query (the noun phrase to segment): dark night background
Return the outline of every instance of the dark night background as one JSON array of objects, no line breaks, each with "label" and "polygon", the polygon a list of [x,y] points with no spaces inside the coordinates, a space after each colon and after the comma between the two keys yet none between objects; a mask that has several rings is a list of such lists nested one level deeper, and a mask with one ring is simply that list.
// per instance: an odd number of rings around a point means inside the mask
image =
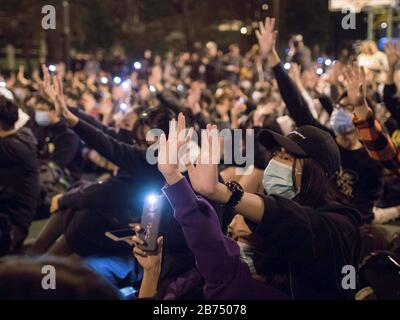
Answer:
[{"label": "dark night background", "polygon": [[[279,12],[280,49],[283,50],[290,35],[299,32],[304,34],[306,43],[311,47],[318,45],[323,52],[333,54],[353,40],[366,38],[366,14],[357,14],[357,30],[344,31],[341,27],[342,14],[329,12],[327,0],[166,0],[86,0],[78,1],[70,0],[70,16],[71,26],[70,47],[82,52],[95,53],[102,49],[107,53],[117,46],[122,46],[129,57],[141,54],[145,48],[150,48],[161,53],[169,49],[180,51],[191,48],[195,42],[217,41],[223,50],[232,42],[239,42],[243,49],[249,49],[255,42],[254,31],[250,26],[255,22],[267,16],[274,16]],[[4,48],[8,43],[17,48],[17,57],[31,64],[30,59],[34,60],[41,40],[47,42],[49,53],[55,60],[62,57],[65,46],[65,37],[63,33],[63,14],[62,1],[1,0],[0,7],[0,42],[1,54],[4,58]],[[54,4],[57,9],[57,31],[42,31],[41,26],[41,7],[46,4]],[[238,30],[220,32],[218,26],[225,23],[230,23],[236,19],[241,25],[250,27],[247,35],[242,35]],[[268,10],[263,10],[263,4],[268,4]]]}]

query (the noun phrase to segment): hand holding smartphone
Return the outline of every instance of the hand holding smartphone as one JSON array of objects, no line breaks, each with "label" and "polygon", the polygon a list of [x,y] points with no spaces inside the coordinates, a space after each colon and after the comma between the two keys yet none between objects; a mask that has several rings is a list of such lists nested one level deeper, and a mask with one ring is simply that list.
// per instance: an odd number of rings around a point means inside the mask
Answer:
[{"label": "hand holding smartphone", "polygon": [[158,245],[157,240],[159,236],[159,230],[160,226],[161,216],[163,197],[161,196],[152,195],[147,197],[144,205],[141,222],[141,231],[142,231],[139,235],[140,239],[144,241],[143,245],[138,245],[138,248],[148,253],[152,253],[157,251]]},{"label": "hand holding smartphone", "polygon": [[135,243],[131,240],[135,234],[143,241],[143,244],[137,244],[138,248],[147,253],[156,253],[158,246],[157,242],[159,235],[163,197],[155,195],[151,195],[146,198],[143,210],[140,227],[135,229],[131,228],[106,232],[105,235],[112,240],[118,242],[125,242],[132,246]]}]

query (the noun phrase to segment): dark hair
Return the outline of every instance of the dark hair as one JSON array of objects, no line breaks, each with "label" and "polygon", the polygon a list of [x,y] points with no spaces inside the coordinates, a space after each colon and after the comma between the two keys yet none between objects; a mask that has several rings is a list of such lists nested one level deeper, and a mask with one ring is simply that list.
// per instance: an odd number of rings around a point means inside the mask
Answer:
[{"label": "dark hair", "polygon": [[80,96],[72,91],[70,90],[66,90],[64,93],[65,97],[69,99],[73,100],[77,102],[80,100]]},{"label": "dark hair", "polygon": [[[303,159],[302,174],[300,192],[294,200],[300,204],[314,208],[338,201],[341,202],[345,202],[340,196],[335,183],[334,177],[330,177],[324,168],[316,161],[310,158]],[[296,166],[298,159],[296,159],[293,166]],[[295,170],[293,170],[293,174],[295,174]],[[295,181],[295,177],[293,177],[293,181]]]},{"label": "dark hair", "polygon": [[146,109],[141,113],[132,130],[134,138],[139,145],[144,145],[146,138],[143,131],[145,125],[152,129],[159,129],[163,131],[167,136],[169,133],[169,122],[178,116],[174,112],[166,107],[161,105],[157,107],[153,107]]},{"label": "dark hair", "polygon": [[[86,300],[90,299],[95,300],[115,300],[119,299],[118,292],[109,284],[94,272],[78,262],[63,258],[54,257],[40,258],[14,257],[5,257],[0,260],[0,299],[15,300]],[[42,286],[42,281],[45,276],[42,272],[44,266],[51,266],[55,268],[56,274],[56,290],[44,290]]]},{"label": "dark hair", "polygon": [[5,130],[10,130],[14,128],[16,122],[18,121],[19,117],[18,111],[18,107],[13,101],[8,99],[3,96],[0,96],[0,121],[2,125]]},{"label": "dark hair", "polygon": [[36,104],[43,104],[47,106],[50,111],[55,110],[54,104],[47,99],[40,95],[36,96]]},{"label": "dark hair", "polygon": [[27,105],[32,99],[36,99],[39,94],[37,93],[32,93],[30,94],[29,94],[24,98],[23,103],[24,106],[28,106]]}]

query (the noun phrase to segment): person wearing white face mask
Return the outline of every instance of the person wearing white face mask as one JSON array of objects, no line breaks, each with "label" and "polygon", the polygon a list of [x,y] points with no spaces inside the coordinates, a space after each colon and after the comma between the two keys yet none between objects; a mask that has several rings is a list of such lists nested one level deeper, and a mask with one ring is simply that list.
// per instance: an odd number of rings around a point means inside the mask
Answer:
[{"label": "person wearing white face mask", "polygon": [[332,130],[327,126],[319,122],[310,111],[308,103],[304,98],[298,85],[289,76],[282,64],[275,47],[276,34],[274,29],[266,29],[263,27],[258,35],[258,38],[262,54],[267,60],[268,67],[271,68],[277,82],[282,98],[285,103],[289,116],[295,123],[298,128],[307,125],[316,127],[330,134],[335,140],[339,148],[341,159],[341,165],[336,177],[336,184],[343,198],[350,204],[360,211],[364,224],[368,224],[372,222],[373,216],[373,208],[376,201],[380,199],[383,191],[383,169],[381,165],[370,158],[366,150],[361,142],[353,124],[350,111],[353,107],[354,101],[350,101],[346,93],[345,93],[338,99],[337,104],[338,110],[334,111],[331,118],[331,124]]},{"label": "person wearing white face mask", "polygon": [[[245,192],[237,182],[231,181],[224,184],[218,181],[217,165],[200,163],[196,165],[187,164],[191,184],[194,190],[209,199],[226,205],[245,218],[258,242],[261,250],[257,250],[254,260],[257,271],[268,279],[268,284],[283,291],[293,299],[346,299],[354,297],[355,290],[345,290],[341,285],[343,278],[342,270],[344,266],[358,267],[361,249],[361,240],[359,228],[361,218],[358,211],[346,205],[339,203],[333,195],[335,173],[339,171],[341,162],[339,148],[333,136],[326,131],[313,126],[301,126],[296,130],[286,137],[267,130],[261,133],[258,139],[266,148],[278,150],[273,157],[273,161],[265,171],[264,178],[264,186],[270,194],[265,196]],[[267,18],[265,23],[260,23],[260,29],[257,33],[262,53],[270,65],[279,64],[275,48],[276,33],[274,31],[275,20]],[[218,139],[211,139],[209,150],[219,150]],[[169,178],[171,184],[179,185],[181,177],[177,175]]]},{"label": "person wearing white face mask", "polygon": [[43,129],[46,139],[45,144],[41,151],[42,158],[48,160],[57,164],[60,168],[68,170],[74,180],[79,180],[82,174],[83,159],[81,153],[81,143],[78,135],[68,128],[66,122],[59,117],[56,112],[52,103],[39,95],[36,99],[34,120],[37,125]]},{"label": "person wearing white face mask", "polygon": [[[330,134],[320,129],[310,126],[303,126],[285,137],[269,130],[264,130],[258,137],[260,143],[270,150],[277,150],[265,171],[264,180],[268,195],[259,195],[245,192],[239,183],[232,181],[225,183],[219,182],[217,165],[203,159],[195,164],[186,163],[191,184],[194,190],[206,198],[232,208],[234,212],[244,217],[252,232],[252,241],[239,245],[226,239],[209,241],[209,238],[222,238],[221,232],[210,227],[215,223],[209,221],[213,215],[206,205],[196,204],[190,192],[187,182],[174,164],[158,164],[169,185],[165,191],[176,211],[175,216],[185,229],[184,234],[198,262],[199,270],[206,279],[207,297],[239,297],[247,299],[255,295],[249,291],[250,285],[264,290],[277,289],[293,299],[345,299],[351,297],[353,291],[344,289],[341,285],[343,276],[342,267],[350,265],[358,267],[361,246],[359,226],[361,221],[359,213],[354,209],[335,201],[331,194],[334,174],[340,169],[340,154],[337,144]],[[201,155],[211,157],[220,149],[217,126],[208,126],[208,141],[201,148]],[[236,230],[240,240],[246,238],[249,232],[240,227]],[[263,288],[259,282],[252,282],[249,275],[255,271],[260,276],[257,280],[267,286]],[[259,298],[272,298],[271,292],[261,291]],[[180,119],[180,130],[185,130],[184,125]],[[239,259],[246,263],[246,267],[239,263]],[[205,219],[200,221],[201,211]],[[237,291],[241,285],[243,291]],[[165,136],[161,140],[164,144]]]}]

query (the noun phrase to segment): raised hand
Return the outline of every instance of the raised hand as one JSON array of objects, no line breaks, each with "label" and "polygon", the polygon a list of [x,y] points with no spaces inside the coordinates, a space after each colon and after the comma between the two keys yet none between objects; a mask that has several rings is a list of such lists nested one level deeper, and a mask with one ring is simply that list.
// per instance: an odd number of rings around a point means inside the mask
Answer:
[{"label": "raised hand", "polygon": [[43,80],[44,81],[40,80],[39,83],[39,85],[42,92],[49,97],[54,104],[56,99],[55,94],[55,90],[53,85],[52,84],[51,78],[47,67],[45,64],[42,64]]},{"label": "raised hand", "polygon": [[275,18],[271,18],[267,17],[264,23],[263,22],[259,22],[259,30],[256,30],[256,34],[259,44],[261,52],[261,54],[265,57],[266,57],[271,53],[275,52],[276,51],[275,47],[277,35],[277,32],[274,30],[275,26]]},{"label": "raised hand", "polygon": [[273,114],[276,108],[276,105],[272,102],[269,103],[263,106],[260,106],[254,111],[253,116],[253,125],[257,127],[263,127],[265,117],[270,115]]},{"label": "raised hand", "polygon": [[67,106],[64,95],[63,90],[63,85],[62,80],[60,75],[57,75],[52,77],[52,85],[54,93],[54,100],[55,108],[57,113],[59,117],[64,117],[70,125],[75,126],[79,121],[79,120],[75,115],[70,112]]},{"label": "raised hand", "polygon": [[179,170],[179,150],[191,140],[194,131],[193,128],[190,129],[188,134],[186,134],[186,122],[185,117],[181,112],[178,117],[178,121],[174,120],[170,122],[168,141],[165,134],[161,135],[159,143],[158,168],[163,175],[169,185],[172,185],[178,182],[182,177],[182,175]]},{"label": "raised hand", "polygon": [[348,68],[348,69],[345,73],[345,79],[348,98],[349,103],[354,106],[357,106],[364,103],[366,96],[366,75],[363,67],[361,69],[355,61],[352,66]]},{"label": "raised hand", "polygon": [[191,183],[195,191],[210,199],[217,199],[216,193],[217,193],[219,184],[218,179],[218,166],[220,159],[220,140],[217,126],[208,125],[206,131],[202,130],[202,143],[200,155],[196,164],[192,164],[187,161],[186,165],[187,167]]},{"label": "raised hand", "polygon": [[349,103],[354,106],[354,112],[359,121],[367,117],[368,109],[366,101],[366,76],[364,68],[358,66],[357,62],[354,62],[352,66],[344,73],[346,86],[348,96],[347,98]]},{"label": "raised hand", "polygon": [[395,67],[399,61],[400,57],[399,51],[398,44],[392,43],[394,42],[390,42],[385,45],[385,52],[387,56],[389,65],[391,67]]},{"label": "raised hand", "polygon": [[19,65],[18,75],[17,76],[18,80],[22,85],[26,86],[30,84],[30,81],[25,78],[24,73],[25,70],[24,65]]}]

